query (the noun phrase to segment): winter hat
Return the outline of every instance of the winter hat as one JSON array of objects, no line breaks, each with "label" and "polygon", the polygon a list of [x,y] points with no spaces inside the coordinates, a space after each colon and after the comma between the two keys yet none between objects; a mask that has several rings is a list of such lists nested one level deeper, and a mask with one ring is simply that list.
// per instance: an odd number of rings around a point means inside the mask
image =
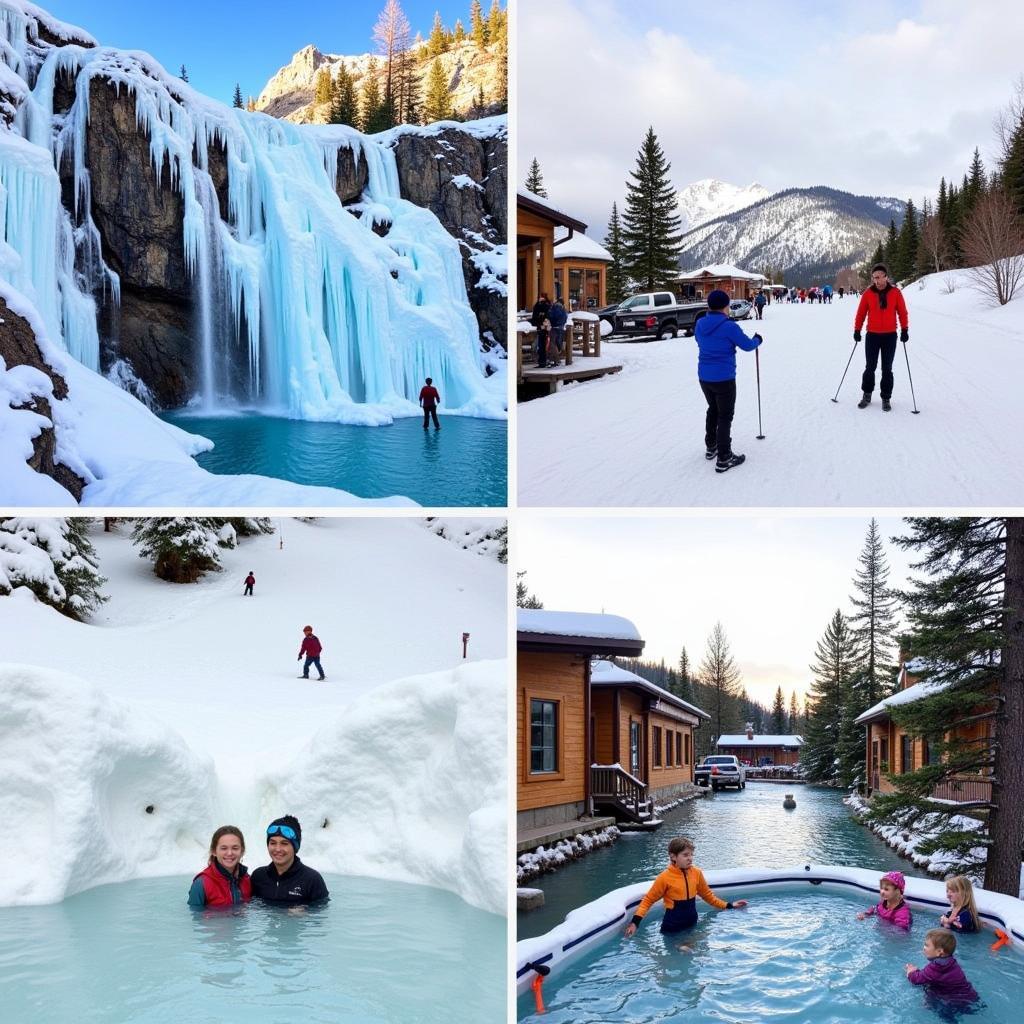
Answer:
[{"label": "winter hat", "polygon": [[707,304],[710,310],[716,311],[726,309],[730,304],[730,297],[726,291],[719,289],[715,289],[707,296]]},{"label": "winter hat", "polygon": [[902,894],[905,889],[906,880],[902,872],[895,870],[884,875],[882,880],[891,882]]},{"label": "winter hat", "polygon": [[313,630],[311,625],[307,625],[303,627],[303,633],[308,632],[312,633]]},{"label": "winter hat", "polygon": [[[267,840],[268,846],[271,835],[278,835],[290,841],[296,854],[301,844],[301,828],[297,819],[291,815],[286,815],[272,821],[267,829]],[[286,830],[293,835],[287,834]]]}]

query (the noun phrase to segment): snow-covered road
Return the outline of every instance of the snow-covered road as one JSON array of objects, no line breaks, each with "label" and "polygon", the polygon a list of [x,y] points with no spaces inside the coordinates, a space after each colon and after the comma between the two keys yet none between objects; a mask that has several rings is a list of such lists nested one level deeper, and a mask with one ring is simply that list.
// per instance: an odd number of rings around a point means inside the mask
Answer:
[{"label": "snow-covered road", "polygon": [[748,455],[745,465],[720,475],[704,457],[703,435],[705,403],[696,379],[697,346],[691,337],[647,342],[606,342],[603,351],[624,361],[622,374],[568,387],[556,395],[518,406],[518,472],[520,504],[530,506],[1002,507],[1024,504],[1024,463],[1007,455],[1010,441],[1024,433],[1024,339],[1024,298],[994,309],[957,274],[956,291],[947,294],[941,274],[905,290],[912,330],[907,350],[920,415],[913,415],[903,345],[896,352],[893,411],[882,412],[877,387],[871,407],[857,409],[864,344],[859,345],[836,405],[831,402],[853,347],[852,328],[856,299],[836,297],[830,306],[771,304],[762,323],[742,322],[746,333],[762,332],[761,373],[763,441],[757,441],[757,402],[754,354],[738,353],[738,395],[733,431],[733,450]]}]

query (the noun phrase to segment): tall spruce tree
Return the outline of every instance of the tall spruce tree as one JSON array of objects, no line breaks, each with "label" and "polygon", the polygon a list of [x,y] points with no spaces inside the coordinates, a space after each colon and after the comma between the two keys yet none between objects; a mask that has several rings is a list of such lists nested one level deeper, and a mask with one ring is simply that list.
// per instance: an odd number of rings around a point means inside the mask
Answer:
[{"label": "tall spruce tree", "polygon": [[332,84],[330,70],[325,65],[318,70],[315,78],[314,95],[314,103],[317,105],[322,105],[330,103],[332,96]]},{"label": "tall spruce tree", "polygon": [[236,83],[233,100],[233,106],[240,109],[243,108],[243,99],[240,84]]},{"label": "tall spruce tree", "polygon": [[636,168],[629,173],[633,180],[626,182],[627,195],[622,234],[628,275],[647,291],[664,287],[678,275],[678,247],[682,237],[676,194],[669,178],[670,167],[652,127],[648,130],[637,156]]},{"label": "tall spruce tree", "polygon": [[1024,215],[1024,114],[1022,114],[1010,138],[1005,158],[1000,167],[1000,184],[1010,197],[1020,215]]},{"label": "tall spruce tree", "polygon": [[786,715],[784,698],[781,685],[778,685],[772,708],[772,733],[775,735],[783,735],[786,731]]},{"label": "tall spruce tree", "polygon": [[466,38],[466,32],[461,19],[456,18],[453,28],[453,41],[455,45],[460,45]]},{"label": "tall spruce tree", "polygon": [[193,582],[205,573],[220,570],[219,551],[223,545],[218,534],[226,521],[210,517],[154,517],[135,520],[131,541],[139,548],[140,556],[153,559],[155,575],[166,581],[177,583]]},{"label": "tall spruce tree", "polygon": [[793,735],[798,735],[802,732],[796,692],[792,690],[789,709],[788,726],[788,734]]},{"label": "tall spruce tree", "polygon": [[432,28],[427,43],[428,54],[432,58],[439,56],[447,50],[447,45],[445,29],[439,12],[435,11]]},{"label": "tall spruce tree", "polygon": [[479,46],[484,46],[486,43],[486,28],[482,12],[480,0],[471,0],[470,11],[470,33],[474,42]]},{"label": "tall spruce tree", "polygon": [[543,198],[547,198],[548,194],[543,183],[543,177],[539,163],[535,156],[531,162],[525,183],[525,188],[534,194]]},{"label": "tall spruce tree", "polygon": [[423,108],[423,117],[425,125],[452,118],[451,99],[449,81],[441,63],[438,59],[432,64],[428,74],[427,81],[426,95]]},{"label": "tall spruce tree", "polygon": [[604,241],[605,247],[612,259],[606,270],[606,291],[609,302],[618,302],[628,295],[628,279],[625,269],[625,254],[620,217],[617,208],[617,203],[613,202],[612,211]]},{"label": "tall spruce tree", "polygon": [[694,703],[693,681],[689,657],[685,645],[681,650],[678,665],[678,682],[677,696],[689,703]]},{"label": "tall spruce tree", "polygon": [[[961,872],[983,869],[974,851],[984,850],[984,888],[1016,896],[1020,888],[1021,847],[1024,836],[1024,518],[976,517],[952,518],[908,517],[909,534],[896,542],[920,556],[912,567],[924,575],[913,580],[905,596],[909,608],[910,644],[919,676],[931,689],[920,699],[891,708],[892,718],[912,736],[926,739],[933,757],[918,770],[893,777],[895,792],[873,796],[871,814],[877,820],[904,824],[923,813],[932,814],[930,836],[916,848],[925,855],[941,849],[952,861],[949,869]],[[956,804],[929,800],[940,784],[947,799],[960,780],[990,780],[991,796]],[[979,813],[981,831],[961,827],[959,815]]]},{"label": "tall spruce tree", "polygon": [[500,4],[500,0],[492,0],[489,11],[486,24],[486,34],[488,44],[493,44],[498,40],[504,30],[505,16]]},{"label": "tall spruce tree", "polygon": [[856,658],[861,669],[859,698],[863,704],[861,711],[866,710],[891,693],[894,687],[893,649],[897,625],[897,596],[888,586],[889,569],[877,521],[873,517],[870,522],[853,580],[854,593],[850,598],[854,610],[849,620],[850,630],[857,649]]},{"label": "tall spruce tree", "polygon": [[893,275],[896,280],[907,281],[913,279],[917,264],[917,254],[920,236],[917,211],[911,198],[907,202],[904,218],[897,240],[895,266],[893,270]]},{"label": "tall spruce tree", "polygon": [[331,123],[355,126],[359,119],[359,113],[354,80],[343,61],[339,67],[333,83],[330,119]]},{"label": "tall spruce tree", "polygon": [[725,732],[737,725],[736,707],[741,696],[741,676],[733,658],[723,625],[718,621],[708,637],[704,656],[700,669],[701,679],[709,694],[710,705],[707,709],[711,715],[711,725],[715,742]]},{"label": "tall spruce tree", "polygon": [[894,218],[891,218],[888,232],[883,247],[883,261],[888,267],[891,273],[895,278],[895,264],[897,259],[898,249],[898,234]]},{"label": "tall spruce tree", "polygon": [[800,760],[811,781],[847,786],[855,776],[852,766],[843,762],[854,754],[851,748],[853,742],[862,743],[862,731],[848,719],[851,713],[850,690],[856,669],[854,641],[845,616],[837,609],[817,645],[811,669],[814,678],[808,698],[809,718]]},{"label": "tall spruce tree", "polygon": [[386,114],[383,110],[383,104],[378,76],[378,65],[375,57],[371,57],[369,61],[363,78],[360,99],[360,129],[365,133],[370,134],[387,129]]}]

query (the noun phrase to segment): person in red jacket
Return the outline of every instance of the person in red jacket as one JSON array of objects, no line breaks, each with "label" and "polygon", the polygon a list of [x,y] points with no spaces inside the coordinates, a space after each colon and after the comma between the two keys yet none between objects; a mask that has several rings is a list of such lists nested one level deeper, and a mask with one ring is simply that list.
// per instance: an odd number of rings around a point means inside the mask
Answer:
[{"label": "person in red jacket", "polygon": [[252,571],[250,571],[244,581],[245,588],[244,591],[244,596],[253,596],[253,588],[255,583],[255,579]]},{"label": "person in red jacket", "polygon": [[322,651],[321,643],[314,633],[311,626],[307,625],[303,629],[304,636],[297,659],[301,660],[304,654],[306,658],[301,678],[308,679],[310,666],[315,665],[319,674],[320,682],[326,678],[320,663],[320,655]]},{"label": "person in red jacket", "polygon": [[875,384],[875,372],[879,355],[882,359],[882,372],[880,390],[883,411],[890,411],[894,380],[892,369],[897,343],[897,321],[900,328],[899,339],[905,344],[909,339],[909,324],[907,308],[901,291],[890,282],[887,267],[880,263],[872,267],[872,284],[862,295],[855,314],[854,337],[855,343],[861,341],[861,329],[866,318],[867,330],[865,341],[865,368],[862,379],[862,398],[857,408],[864,408],[870,403]]},{"label": "person in red jacket", "polygon": [[438,391],[432,384],[432,378],[428,377],[419,395],[419,403],[424,413],[423,429],[428,431],[430,418],[432,417],[435,429],[440,429],[436,408],[441,401],[441,397]]},{"label": "person in red jacket", "polygon": [[216,830],[211,840],[208,866],[195,877],[189,892],[188,905],[195,907],[229,907],[248,902],[252,896],[251,882],[247,867],[240,862],[245,850],[244,837],[237,827],[228,825]]}]

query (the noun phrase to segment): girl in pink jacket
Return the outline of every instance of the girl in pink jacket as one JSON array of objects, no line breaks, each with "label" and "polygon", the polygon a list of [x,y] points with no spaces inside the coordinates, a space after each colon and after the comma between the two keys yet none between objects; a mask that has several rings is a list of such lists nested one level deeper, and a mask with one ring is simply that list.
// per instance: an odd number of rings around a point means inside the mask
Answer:
[{"label": "girl in pink jacket", "polygon": [[857,914],[858,921],[876,914],[882,919],[888,921],[905,930],[910,931],[912,924],[912,915],[909,906],[904,902],[903,895],[905,884],[904,875],[898,871],[891,871],[880,879],[879,888],[881,900],[877,905]]}]

